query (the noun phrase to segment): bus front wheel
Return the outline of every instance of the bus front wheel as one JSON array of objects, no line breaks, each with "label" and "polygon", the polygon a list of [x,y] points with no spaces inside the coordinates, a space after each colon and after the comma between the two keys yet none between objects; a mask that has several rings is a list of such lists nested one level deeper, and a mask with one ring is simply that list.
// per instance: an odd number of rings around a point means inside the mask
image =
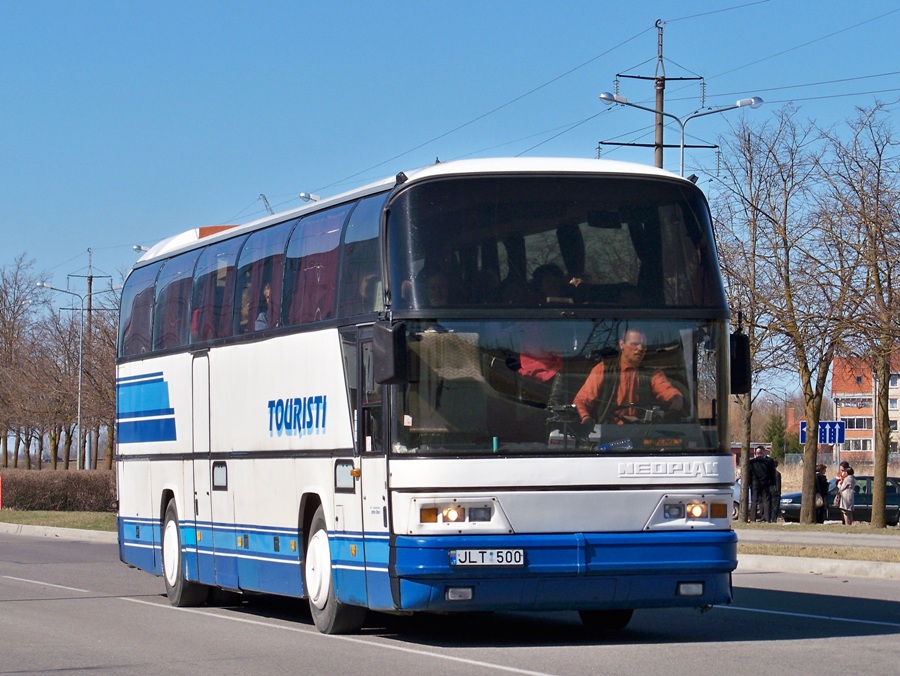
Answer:
[{"label": "bus front wheel", "polygon": [[616,609],[612,610],[580,610],[579,614],[583,624],[588,628],[594,631],[603,632],[614,632],[624,630],[632,618],[633,614],[633,609]]},{"label": "bus front wheel", "polygon": [[340,634],[355,631],[361,627],[365,619],[366,609],[341,603],[335,598],[331,557],[327,527],[323,508],[319,506],[312,520],[307,540],[305,561],[303,566],[304,584],[313,621],[318,629],[324,634]]},{"label": "bus front wheel", "polygon": [[168,599],[173,606],[182,607],[199,606],[206,602],[209,594],[209,587],[195,582],[188,581],[185,577],[179,524],[175,500],[171,500],[167,505],[162,534],[162,557],[163,571]]}]

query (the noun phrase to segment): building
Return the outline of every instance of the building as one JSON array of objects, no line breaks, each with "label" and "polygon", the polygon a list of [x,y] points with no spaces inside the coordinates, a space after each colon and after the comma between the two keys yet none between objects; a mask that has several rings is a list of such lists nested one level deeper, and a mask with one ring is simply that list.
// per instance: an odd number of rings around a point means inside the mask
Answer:
[{"label": "building", "polygon": [[[836,446],[841,460],[860,463],[872,463],[874,459],[874,432],[875,388],[874,375],[869,362],[859,358],[835,358],[832,364],[832,397],[835,408],[835,419],[845,423],[845,442]],[[890,453],[897,454],[900,441],[898,433],[900,417],[900,355],[892,360],[888,399],[888,407],[891,431]]]}]

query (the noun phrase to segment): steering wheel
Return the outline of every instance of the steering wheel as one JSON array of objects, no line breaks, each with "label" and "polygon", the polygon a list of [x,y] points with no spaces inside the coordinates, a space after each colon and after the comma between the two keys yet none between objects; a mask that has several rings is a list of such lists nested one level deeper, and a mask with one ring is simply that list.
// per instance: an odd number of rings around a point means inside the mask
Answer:
[{"label": "steering wheel", "polygon": [[[670,413],[678,413],[665,411],[658,402],[639,401],[619,404],[611,408],[610,412],[613,417],[627,424],[640,424],[658,422],[664,421]],[[623,414],[622,411],[633,411],[637,413]]]}]

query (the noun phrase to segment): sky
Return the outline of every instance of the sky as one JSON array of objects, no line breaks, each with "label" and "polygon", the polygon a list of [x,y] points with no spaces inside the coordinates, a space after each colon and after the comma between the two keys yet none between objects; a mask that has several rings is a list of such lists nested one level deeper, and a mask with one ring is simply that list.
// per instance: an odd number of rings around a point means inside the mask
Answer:
[{"label": "sky", "polygon": [[[803,118],[838,129],[860,106],[889,103],[893,122],[900,110],[900,0],[4,0],[0,2],[0,266],[9,266],[20,253],[34,260],[34,272],[54,286],[85,292],[85,275],[107,276],[117,285],[139,256],[131,250],[203,224],[245,223],[265,215],[264,195],[275,212],[301,206],[300,192],[329,196],[433,162],[474,157],[527,156],[598,157],[653,164],[653,150],[599,143],[653,142],[653,114],[627,107],[604,105],[597,96],[615,89],[618,75],[652,77],[657,74],[661,24],[664,75],[667,77],[665,109],[680,119],[711,106],[730,106],[738,99],[759,95],[766,103],[757,110],[733,110],[692,120],[686,125],[686,144],[712,145],[746,114],[751,122],[773,121],[776,111],[791,103]],[[618,77],[618,92],[631,102],[654,108],[653,80]],[[715,171],[715,150],[687,150],[686,174]],[[678,149],[666,149],[665,168],[678,172]],[[666,129],[666,144],[681,141],[677,124]]]}]

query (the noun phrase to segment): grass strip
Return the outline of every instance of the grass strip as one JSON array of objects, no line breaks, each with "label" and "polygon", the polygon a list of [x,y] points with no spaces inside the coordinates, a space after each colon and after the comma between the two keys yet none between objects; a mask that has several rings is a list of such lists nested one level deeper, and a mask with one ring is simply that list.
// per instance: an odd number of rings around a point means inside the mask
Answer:
[{"label": "grass strip", "polygon": [[865,561],[900,563],[900,549],[886,549],[867,547],[845,547],[771,544],[753,543],[738,543],[738,554],[818,558]]},{"label": "grass strip", "polygon": [[116,515],[108,512],[73,512],[51,511],[21,511],[2,509],[0,513],[0,522],[21,525],[28,525],[116,532]]}]

